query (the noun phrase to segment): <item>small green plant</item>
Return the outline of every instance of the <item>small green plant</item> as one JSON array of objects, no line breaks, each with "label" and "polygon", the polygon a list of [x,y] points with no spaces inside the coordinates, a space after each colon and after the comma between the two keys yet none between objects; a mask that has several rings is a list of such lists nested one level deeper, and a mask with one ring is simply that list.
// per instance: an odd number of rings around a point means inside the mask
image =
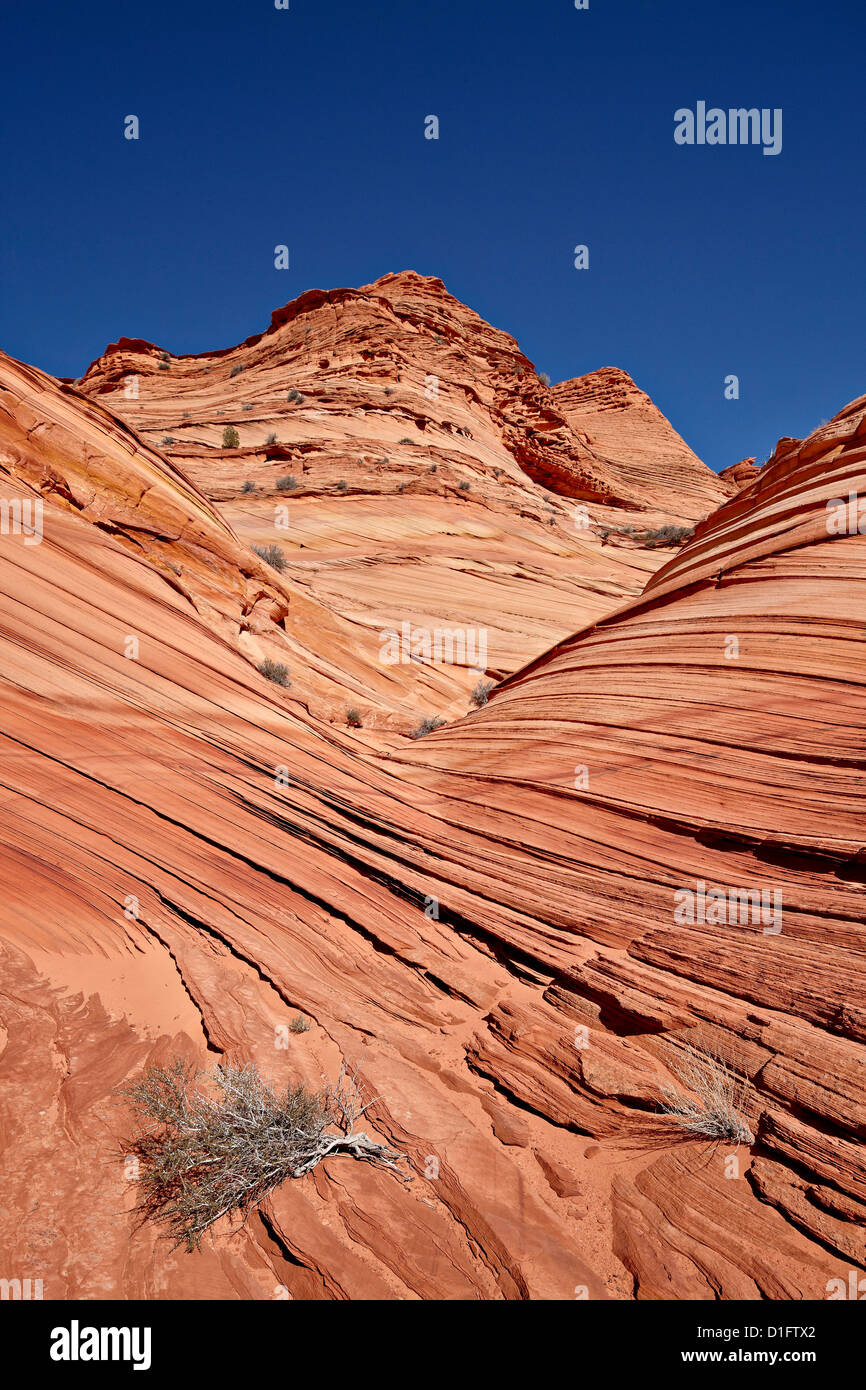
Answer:
[{"label": "small green plant", "polygon": [[284,687],[289,687],[291,684],[289,668],[283,664],[274,661],[266,657],[258,667],[259,672],[269,680]]},{"label": "small green plant", "polygon": [[480,708],[488,702],[489,696],[495,685],[495,681],[482,679],[478,681],[473,690],[470,697],[472,702],[476,707]]},{"label": "small green plant", "polygon": [[170,371],[170,365],[167,359],[165,360],[160,360],[159,365],[158,363],[159,370],[166,371]]},{"label": "small green plant", "polygon": [[551,379],[549,374],[545,372],[541,372],[539,375],[539,379],[545,387],[550,387],[551,383]]},{"label": "small green plant", "polygon": [[362,720],[360,712],[355,707],[349,707],[346,712],[347,724],[353,728],[362,728]]},{"label": "small green plant", "polygon": [[271,432],[266,438],[266,445],[270,446],[276,444],[277,440],[276,433]]},{"label": "small green plant", "polygon": [[224,448],[235,448],[239,447],[240,443],[238,432],[234,426],[229,425],[224,428],[223,432],[222,443]]},{"label": "small green plant", "polygon": [[248,479],[244,481],[242,488],[242,493],[248,494],[256,491],[256,483],[252,480]]},{"label": "small green plant", "polygon": [[304,1033],[310,1030],[310,1022],[300,1013],[294,1017],[289,1026],[289,1030],[293,1033],[298,1034]]},{"label": "small green plant", "polygon": [[438,470],[438,466],[435,462],[429,466],[428,472],[432,473],[436,473]]},{"label": "small green plant", "polygon": [[287,563],[285,555],[281,548],[275,544],[263,545],[253,544],[252,548],[255,553],[270,566],[279,572],[284,572]]},{"label": "small green plant", "polygon": [[276,485],[279,490],[284,491],[290,491],[295,489],[297,485],[297,480],[294,475],[285,475],[277,479]]},{"label": "small green plant", "polygon": [[441,727],[445,724],[445,721],[438,716],[434,717],[425,716],[421,720],[415,730],[411,731],[410,736],[413,739],[418,739],[423,737]]},{"label": "small green plant", "polygon": [[162,438],[161,443],[162,446],[175,444],[175,438],[169,435],[167,435]]},{"label": "small green plant", "polygon": [[384,387],[384,394],[389,396],[394,393],[395,388],[389,387]]},{"label": "small green plant", "polygon": [[400,445],[410,445],[415,442],[410,438],[405,436],[398,441]]},{"label": "small green plant", "polygon": [[446,340],[441,334],[437,334],[434,340],[437,346],[445,345]]},{"label": "small green plant", "polygon": [[344,1154],[383,1166],[407,1181],[408,1175],[399,1166],[406,1156],[356,1130],[356,1125],[374,1100],[366,1099],[357,1075],[342,1067],[336,1084],[317,1094],[291,1082],[279,1091],[263,1079],[253,1064],[218,1066],[204,1075],[180,1057],[168,1065],[150,1067],[142,1077],[120,1090],[130,1102],[138,1131],[124,1143],[123,1151],[138,1158],[139,1216],[165,1226],[175,1248],[197,1249],[207,1230],[224,1214],[245,1216],[285,1180],[302,1178],[328,1156]]},{"label": "small green plant", "polygon": [[339,491],[346,492],[348,487],[347,480],[342,479],[338,480],[336,485]]},{"label": "small green plant", "polygon": [[297,389],[293,388],[288,392],[287,401],[291,403],[302,403],[304,400],[304,396]]},{"label": "small green plant", "polygon": [[170,361],[170,354],[164,350],[160,352],[160,360],[167,363]]},{"label": "small green plant", "polygon": [[470,491],[471,485],[469,481],[463,480],[459,485],[459,490],[466,492]]},{"label": "small green plant", "polygon": [[233,378],[242,372],[244,369],[243,365],[237,364],[230,369],[230,379]]}]

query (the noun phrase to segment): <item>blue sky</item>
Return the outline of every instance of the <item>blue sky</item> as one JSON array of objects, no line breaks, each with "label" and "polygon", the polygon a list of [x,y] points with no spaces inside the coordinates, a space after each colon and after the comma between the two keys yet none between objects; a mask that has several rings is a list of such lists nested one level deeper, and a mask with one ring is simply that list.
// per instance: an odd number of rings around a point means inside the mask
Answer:
[{"label": "blue sky", "polygon": [[[307,288],[358,285],[404,267],[440,276],[452,292],[518,340],[524,352],[556,381],[611,364],[627,369],[707,463],[719,469],[750,453],[764,458],[781,434],[802,435],[866,390],[863,280],[866,204],[862,78],[866,16],[862,0],[595,0],[582,12],[569,0],[295,1],[279,12],[271,0],[70,4],[50,1],[6,10],[0,114],[4,190],[0,280],[0,347],[57,375],[76,376],[119,335],[146,337],[178,353],[228,346],[267,326],[271,310]],[[783,108],[783,149],[775,158],[752,146],[682,147],[674,144],[674,111],[702,100],[719,107]],[[590,269],[573,269],[574,245],[589,245]],[[291,269],[274,269],[276,244],[290,247]],[[127,114],[140,117],[140,140],[122,137]],[[423,138],[428,114],[440,119],[439,141]],[[723,397],[728,374],[739,376],[740,400]]]}]

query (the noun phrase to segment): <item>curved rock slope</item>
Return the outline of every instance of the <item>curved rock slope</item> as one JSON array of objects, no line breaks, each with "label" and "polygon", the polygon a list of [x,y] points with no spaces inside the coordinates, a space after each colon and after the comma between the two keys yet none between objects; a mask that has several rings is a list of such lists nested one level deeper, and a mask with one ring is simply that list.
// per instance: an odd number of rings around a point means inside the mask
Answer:
[{"label": "curved rock slope", "polygon": [[[406,733],[422,716],[461,717],[480,674],[497,680],[641,589],[662,558],[623,535],[607,546],[605,531],[630,524],[643,528],[705,516],[726,496],[713,473],[686,449],[641,448],[629,411],[619,415],[608,432],[619,460],[635,455],[628,479],[576,428],[511,336],[492,327],[447,292],[440,280],[403,271],[360,289],[311,290],[273,314],[269,329],[226,351],[176,357],[140,340],[122,339],[88,368],[79,388],[109,406],[188,474],[247,542],[281,547],[287,579],[349,626],[350,642],[339,631],[325,649],[336,666],[348,646],[369,673],[374,699],[349,690],[321,709],[339,721],[348,703],[358,709],[366,728],[389,725]],[[486,634],[482,661],[462,660],[433,669],[415,661],[381,672],[382,633],[401,629],[404,622],[425,631],[459,629]],[[635,389],[664,441],[678,437],[644,395]],[[237,430],[238,447],[222,447],[226,427]]]},{"label": "curved rock slope", "polygon": [[617,489],[642,496],[645,505],[664,510],[673,509],[679,517],[693,522],[707,516],[709,497],[714,507],[720,504],[733,490],[720,481],[693,452],[644,391],[640,390],[625,370],[609,367],[552,386],[553,399],[573,429],[603,458]]},{"label": "curved rock slope", "polygon": [[[862,1267],[864,1098],[862,753],[865,537],[821,534],[826,500],[866,486],[863,401],[785,455],[703,526],[640,600],[516,673],[485,709],[388,757],[306,711],[290,691],[267,683],[211,614],[232,611],[233,576],[205,610],[162,559],[52,491],[39,545],[11,533],[0,538],[0,658],[3,914],[0,1245],[9,1277],[43,1278],[46,1297],[358,1298],[826,1297],[827,1282]],[[340,1158],[282,1189],[241,1229],[223,1225],[198,1255],[174,1254],[130,1218],[135,1192],[123,1145],[129,1122],[115,1088],[145,1063],[177,1054],[254,1060],[269,1077],[321,1083],[349,1060],[377,1097],[369,1127],[408,1154],[412,1182]],[[658,1103],[686,1040],[723,1051],[750,1079],[745,1114],[757,1140],[750,1149],[688,1140]],[[699,886],[781,891],[781,928],[675,919],[675,896]],[[51,437],[21,418],[20,388],[0,396],[0,459],[9,496],[24,488]],[[46,383],[45,413],[66,412],[65,467],[73,468],[74,438],[99,426],[106,461],[138,448],[101,413]],[[212,526],[207,505],[190,489],[185,515]],[[129,633],[142,637],[137,658],[122,654]],[[221,587],[215,537],[207,575]],[[298,1011],[312,1021],[308,1033],[290,1032]]]},{"label": "curved rock slope", "polygon": [[[348,1298],[571,1297],[576,1284],[601,1297],[622,1276],[600,1229],[588,1243],[577,1239],[578,1213],[553,1190],[533,1146],[556,1173],[559,1132],[540,1118],[524,1118],[466,1067],[464,1037],[499,993],[529,991],[508,967],[425,909],[367,829],[374,803],[406,813],[408,833],[430,819],[389,773],[363,761],[348,737],[300,715],[294,692],[266,683],[233,639],[247,594],[240,577],[249,560],[199,495],[100,411],[8,360],[2,363],[0,438],[3,502],[42,500],[40,527],[4,531],[0,545],[0,743],[2,916],[0,1140],[4,1198],[0,1220],[4,1277],[43,1280],[44,1297]],[[326,1165],[307,1182],[290,1183],[244,1229],[220,1231],[199,1255],[176,1255],[132,1219],[134,1175],[124,1155],[129,1119],[116,1088],[144,1064],[178,1055],[252,1059],[273,1080],[333,1081],[346,1058],[381,1099],[367,1117],[373,1128],[392,1134],[411,1162],[411,1185],[356,1163]],[[207,611],[187,575],[195,558],[208,582]],[[84,494],[84,478],[100,476],[107,500]],[[299,1010],[313,1023],[305,1034],[289,1028]]]},{"label": "curved rock slope", "polygon": [[[547,1095],[546,1113],[618,1141],[635,1132],[635,1108],[646,1107],[646,1065],[665,1060],[688,1038],[705,1039],[749,1077],[748,1119],[758,1139],[733,1181],[720,1151],[708,1165],[686,1147],[614,1180],[614,1245],[645,1297],[822,1297],[836,1257],[864,1266],[866,1087],[866,842],[864,838],[866,678],[866,397],[804,441],[783,440],[757,480],[697,529],[694,539],[649,582],[643,598],[556,648],[502,685],[485,711],[433,736],[412,754],[426,791],[453,799],[460,837],[480,835],[495,847],[476,870],[510,923],[496,934],[557,973],[530,1020],[493,1014],[475,1044],[474,1063],[528,1105]],[[564,1075],[553,1080],[550,1060],[562,1046],[565,1017],[590,1029],[588,1045]],[[740,905],[740,893],[766,894],[766,914]],[[861,521],[840,534],[840,504],[852,518],[858,500]],[[527,914],[526,927],[514,927],[515,908]]]}]

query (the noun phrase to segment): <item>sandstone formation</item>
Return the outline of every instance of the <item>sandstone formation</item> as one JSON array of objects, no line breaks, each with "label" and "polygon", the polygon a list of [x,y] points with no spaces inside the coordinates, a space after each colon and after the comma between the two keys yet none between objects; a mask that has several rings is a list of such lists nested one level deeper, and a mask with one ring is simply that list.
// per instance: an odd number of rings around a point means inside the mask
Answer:
[{"label": "sandstone formation", "polygon": [[[643,529],[705,517],[726,495],[715,475],[690,452],[645,395],[632,386],[629,409],[609,413],[603,451],[588,441],[509,335],[491,327],[447,292],[441,281],[406,272],[357,290],[310,291],[275,313],[267,330],[232,349],[179,358],[140,340],[122,339],[88,368],[79,389],[117,413],[197,484],[246,543],[279,546],[285,557],[284,581],[334,615],[329,632],[316,620],[318,649],[336,671],[351,651],[354,679],[317,691],[316,712],[343,721],[347,705],[359,709],[365,728],[408,730],[423,716],[461,717],[479,677],[498,679],[640,590],[663,557],[630,540],[623,528]],[[483,672],[471,662],[435,669],[415,663],[381,670],[381,635],[404,622],[415,627],[484,630],[487,648]],[[237,429],[238,447],[222,447],[225,427]],[[599,396],[606,399],[607,377],[600,372]]]},{"label": "sandstone formation", "polygon": [[572,428],[583,438],[589,440],[596,455],[603,459],[619,490],[642,498],[644,503],[691,522],[701,519],[729,495],[716,476],[711,474],[643,391],[639,389],[625,371],[610,367],[558,384],[551,389],[555,401]]},{"label": "sandstone formation", "polygon": [[[536,478],[595,492],[590,515],[691,519],[687,510],[659,511],[657,474],[625,512],[613,504],[634,488],[613,447],[592,467],[565,409],[522,382],[495,331],[477,325],[453,348],[460,313],[436,283],[398,275],[365,290],[304,297],[242,349],[264,424],[286,433],[281,469],[318,470],[304,505],[313,557],[272,573],[244,542],[273,537],[240,496],[237,481],[276,473],[257,438],[220,451],[221,419],[202,423],[189,445],[153,447],[160,430],[225,398],[225,358],[173,359],[166,374],[150,346],[131,342],[99,360],[79,391],[0,358],[0,494],[43,503],[41,544],[19,533],[0,536],[2,756],[0,971],[0,1241],[5,1269],[45,1281],[45,1298],[350,1299],[825,1298],[828,1281],[866,1268],[863,754],[866,534],[828,534],[827,502],[866,491],[866,397],[802,442],[785,439],[757,478],[707,518],[678,553],[599,545],[572,533],[544,551],[545,522],[503,522],[512,496],[525,511],[567,505]],[[338,1157],[279,1189],[243,1227],[224,1219],[199,1253],[183,1254],[134,1221],[135,1176],[124,1156],[130,1116],[116,1089],[146,1064],[175,1056],[254,1061],[267,1077],[321,1085],[349,1061],[376,1095],[368,1129],[408,1155],[412,1182]],[[484,708],[414,742],[398,734],[396,716],[418,701],[402,670],[357,657],[356,635],[390,611],[389,584],[439,618],[452,578],[465,614],[493,613],[529,593],[502,669],[513,671]],[[393,385],[395,411],[424,410],[448,489],[424,483],[411,514],[397,511],[391,469],[358,475],[352,497],[332,496],[328,478],[348,482],[348,416],[381,448],[390,406],[367,425],[356,380],[363,366]],[[691,1139],[659,1104],[689,1041],[720,1052],[746,1077],[750,1147]],[[710,888],[781,893],[780,931],[758,921],[678,920],[675,894]],[[321,413],[289,431],[281,351],[317,334],[352,370],[298,380]],[[437,405],[417,402],[423,361],[404,342],[437,331],[454,357]],[[332,718],[352,683],[394,728],[379,739]],[[415,390],[397,385],[392,356],[371,357],[361,326],[377,312]],[[563,575],[579,621],[544,624],[540,599]],[[527,441],[548,408],[564,420],[548,464]],[[137,433],[116,421],[128,373],[142,378]],[[263,679],[258,658],[289,652],[290,688]],[[408,516],[430,518],[412,588]],[[462,351],[479,399],[452,394]],[[511,425],[496,424],[512,364]],[[383,587],[361,583],[367,543]],[[678,487],[693,497],[699,475],[683,462]],[[533,577],[517,573],[519,544],[531,545]],[[444,395],[453,425],[473,431],[443,442]],[[403,498],[422,474],[407,454]],[[475,506],[475,528],[450,518]]]},{"label": "sandstone formation", "polygon": [[721,471],[719,477],[723,483],[731,485],[734,489],[738,490],[755,479],[761,471],[761,467],[757,465],[754,456],[742,460],[728,468]]}]

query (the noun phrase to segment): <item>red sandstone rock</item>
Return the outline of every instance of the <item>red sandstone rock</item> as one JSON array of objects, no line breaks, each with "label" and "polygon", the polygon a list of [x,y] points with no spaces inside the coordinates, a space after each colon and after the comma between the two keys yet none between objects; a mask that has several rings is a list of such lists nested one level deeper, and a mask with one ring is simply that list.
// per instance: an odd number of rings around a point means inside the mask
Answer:
[{"label": "red sandstone rock", "polygon": [[639,389],[625,371],[610,367],[553,386],[551,394],[573,429],[591,438],[594,455],[607,469],[621,491],[639,495],[645,505],[674,510],[679,518],[693,522],[703,518],[728,495],[718,479],[696,456],[645,393]]},{"label": "red sandstone rock", "polygon": [[[481,673],[497,680],[642,588],[662,557],[615,530],[630,525],[640,530],[704,516],[726,495],[713,473],[691,453],[645,395],[631,384],[627,410],[605,410],[607,459],[572,424],[555,388],[548,389],[510,335],[491,327],[447,292],[441,281],[404,271],[357,290],[310,291],[274,313],[268,330],[231,349],[176,358],[139,339],[122,339],[90,366],[79,388],[117,413],[196,482],[244,542],[280,546],[286,557],[284,584],[313,603],[291,605],[286,627],[294,637],[315,627],[317,652],[335,674],[332,686],[317,680],[311,706],[322,717],[344,723],[347,705],[359,709],[365,729],[409,731],[423,716],[462,717]],[[381,633],[405,622],[427,630],[462,628],[487,632],[486,674],[465,664],[381,666]],[[598,387],[586,387],[583,403],[607,406],[608,373],[598,373]],[[222,448],[224,427],[237,428],[240,448]],[[276,508],[288,508],[288,528],[279,530]]]},{"label": "red sandstone rock", "polygon": [[718,478],[724,483],[729,483],[737,490],[751,482],[761,473],[761,466],[757,466],[753,456],[742,460],[728,468],[721,471]]},{"label": "red sandstone rock", "polygon": [[[613,582],[591,623],[518,669],[482,709],[419,741],[377,742],[328,723],[328,701],[370,672],[338,638],[348,620],[296,578],[266,574],[200,486],[93,403],[20,365],[0,359],[0,469],[6,498],[44,497],[43,543],[0,537],[0,731],[2,917],[0,1159],[5,1174],[0,1240],[5,1266],[45,1280],[45,1298],[574,1298],[824,1298],[828,1280],[864,1266],[862,1141],[866,1127],[862,753],[866,535],[828,535],[826,502],[866,490],[866,398],[803,441],[782,440],[768,468],[711,516],[626,606]],[[335,1157],[309,1178],[284,1184],[243,1229],[224,1220],[198,1254],[173,1253],[130,1216],[135,1192],[121,1161],[129,1120],[116,1087],[147,1063],[177,1055],[254,1061],[268,1077],[319,1085],[349,1059],[377,1097],[368,1128],[408,1154],[413,1182]],[[700,1039],[748,1077],[747,1114],[754,1150],[690,1140],[658,1104],[687,1042]],[[429,333],[453,342],[460,316],[436,284],[396,277],[379,292],[302,297],[248,353],[317,313],[382,313],[387,344],[422,332],[414,304],[432,298]],[[782,929],[675,920],[675,893],[698,883],[782,891]],[[256,671],[254,643],[271,653],[294,641],[293,686],[284,693]],[[301,1010],[313,1025],[280,1049],[277,1034]],[[495,563],[473,551],[465,566],[483,569],[492,611]],[[322,324],[309,360],[338,355]],[[533,492],[512,454],[512,486]],[[128,634],[142,636],[137,660],[123,655]],[[484,514],[499,506],[486,472]],[[568,558],[585,584],[584,549]],[[478,357],[495,348],[478,329]]]}]

